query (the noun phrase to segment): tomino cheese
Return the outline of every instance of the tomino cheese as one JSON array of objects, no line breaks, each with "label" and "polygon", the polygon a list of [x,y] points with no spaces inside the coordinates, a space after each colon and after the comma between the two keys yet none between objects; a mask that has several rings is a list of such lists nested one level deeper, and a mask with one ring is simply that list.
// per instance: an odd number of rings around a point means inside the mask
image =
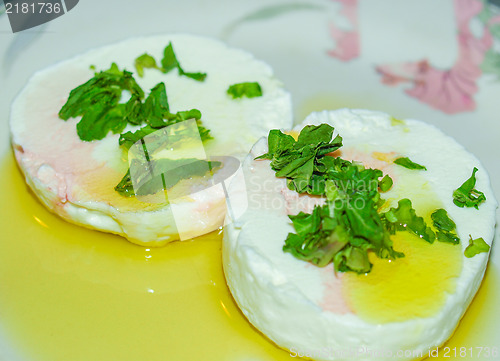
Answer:
[{"label": "tomino cheese", "polygon": [[[457,225],[457,233],[461,240],[459,246],[436,241],[430,244],[406,232],[398,232],[393,236],[394,250],[405,252],[405,257],[387,261],[370,256],[373,266],[370,273],[362,274],[334,272],[332,265],[322,268],[298,259],[282,250],[287,234],[295,231],[288,216],[302,211],[310,213],[315,205],[324,203],[324,199],[298,194],[288,189],[284,179],[276,177],[269,160],[254,160],[267,152],[267,138],[259,139],[243,163],[248,208],[238,222],[224,227],[223,262],[226,279],[234,298],[249,321],[272,341],[294,355],[320,360],[343,360],[416,359],[427,355],[431,347],[440,346],[450,337],[480,285],[488,259],[488,253],[481,253],[471,258],[463,257],[470,235],[474,238],[481,237],[490,245],[494,234],[496,202],[491,189],[487,173],[478,160],[452,139],[433,126],[417,120],[396,121],[387,114],[372,111],[343,109],[312,114],[294,130],[299,131],[306,125],[331,124],[344,140],[339,155],[345,159],[360,161],[367,167],[380,169],[394,180],[393,188],[382,195],[386,200],[385,208],[396,207],[398,199],[409,198],[418,214],[430,223],[430,213],[437,208],[444,208]],[[453,202],[452,192],[469,178],[474,167],[478,167],[476,188],[485,193],[486,201],[478,208],[459,208]],[[410,170],[392,162],[402,156],[425,166],[427,171]]]},{"label": "tomino cheese", "polygon": [[[179,61],[186,71],[201,71],[208,74],[203,83],[181,75],[175,70],[166,74],[154,69],[146,69],[143,78],[133,75],[146,94],[159,82],[165,82],[171,112],[182,111],[195,108],[201,111],[203,124],[214,138],[203,145],[206,154],[212,156],[229,156],[242,160],[256,139],[265,135],[270,128],[289,128],[292,123],[290,96],[274,76],[270,67],[247,52],[231,48],[216,40],[190,35],[167,35],[132,39],[97,49],[37,72],[17,97],[12,105],[10,123],[12,142],[16,158],[29,186],[47,207],[70,222],[123,236],[133,242],[150,246],[159,246],[179,238],[178,227],[182,227],[187,238],[210,232],[222,225],[225,209],[224,193],[221,189],[195,193],[192,182],[176,185],[184,195],[170,204],[146,203],[134,198],[123,197],[113,189],[127,171],[126,155],[118,144],[118,134],[109,133],[105,140],[84,142],[77,136],[76,125],[81,117],[63,121],[58,116],[59,111],[68,98],[70,91],[92,77],[94,72],[89,68],[92,64],[98,71],[108,69],[113,61],[121,68],[134,72],[134,59],[146,52],[160,61],[165,47],[171,42]],[[229,86],[240,82],[259,82],[263,92],[262,97],[233,99],[226,93]],[[129,125],[126,131],[136,129]]]}]

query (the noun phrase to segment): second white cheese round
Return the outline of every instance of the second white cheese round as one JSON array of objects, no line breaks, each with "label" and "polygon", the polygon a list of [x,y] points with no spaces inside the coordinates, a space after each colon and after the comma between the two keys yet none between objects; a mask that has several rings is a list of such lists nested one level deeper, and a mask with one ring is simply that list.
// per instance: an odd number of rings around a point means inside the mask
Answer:
[{"label": "second white cheese round", "polygon": [[[18,162],[34,192],[49,209],[67,220],[80,225],[122,235],[133,242],[149,246],[159,246],[179,238],[176,225],[185,228],[185,236],[192,237],[209,232],[221,226],[225,212],[224,194],[221,189],[191,195],[175,202],[175,220],[170,205],[148,204],[135,199],[122,196],[113,190],[126,172],[128,165],[118,142],[119,135],[110,133],[101,141],[84,142],[79,139],[75,129],[80,117],[64,121],[58,117],[58,112],[66,101],[71,90],[93,77],[93,71],[89,68],[92,64],[98,71],[108,69],[113,61],[121,68],[134,72],[134,60],[147,51],[159,63],[163,56],[163,49],[171,42],[181,65],[186,72],[204,72],[208,75],[203,83],[178,74],[177,68],[165,74],[155,69],[145,69],[145,78],[134,76],[147,95],[150,89],[160,82],[165,82],[171,113],[195,108],[201,110],[203,123],[214,139],[205,143],[205,153],[214,156],[231,156],[242,160],[254,142],[271,128],[288,128],[292,123],[290,95],[284,90],[280,81],[275,78],[270,67],[247,52],[230,48],[218,40],[188,35],[166,35],[132,39],[94,50],[36,73],[12,104],[10,123],[13,147]],[[255,98],[232,99],[226,92],[230,85],[243,82],[259,82],[264,96]]]},{"label": "second white cheese round", "polygon": [[[268,160],[254,160],[267,151],[267,139],[263,138],[256,143],[243,165],[248,206],[242,218],[224,228],[223,261],[226,279],[234,298],[245,315],[256,328],[293,356],[303,356],[318,360],[369,360],[392,359],[411,360],[428,354],[430,348],[441,345],[450,337],[481,283],[489,253],[481,253],[470,259],[462,255],[471,234],[474,238],[482,237],[490,245],[494,232],[496,202],[485,170],[474,156],[435,127],[419,121],[407,120],[404,125],[381,112],[343,109],[329,112],[313,113],[295,130],[299,131],[306,125],[331,124],[343,138],[342,158],[362,161],[367,167],[378,168],[391,175],[395,183],[390,191],[382,195],[388,202],[387,207],[397,206],[397,199],[410,198],[418,214],[428,212],[435,206],[445,208],[456,224],[462,244],[454,246],[436,241],[431,245],[417,238],[395,242],[395,250],[406,245],[404,258],[391,261],[375,261],[372,272],[366,275],[334,273],[332,265],[321,269],[282,251],[287,234],[295,231],[287,215],[302,211],[309,212],[322,200],[298,194],[287,189],[285,180],[276,178]],[[452,203],[452,192],[471,176],[473,166],[478,168],[476,188],[484,192],[488,200],[478,208],[459,208]],[[427,171],[410,170],[392,163],[396,156],[405,156],[427,167]]]}]

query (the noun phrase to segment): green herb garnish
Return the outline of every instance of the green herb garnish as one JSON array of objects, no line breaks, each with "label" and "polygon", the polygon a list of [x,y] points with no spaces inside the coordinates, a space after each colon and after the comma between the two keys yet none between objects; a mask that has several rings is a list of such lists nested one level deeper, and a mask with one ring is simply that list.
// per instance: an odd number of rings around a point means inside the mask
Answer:
[{"label": "green herb garnish", "polygon": [[[128,150],[133,145],[145,137],[158,131],[157,137],[151,135],[148,139],[147,150],[143,144],[145,153],[153,154],[156,150],[169,148],[175,143],[184,140],[185,134],[180,130],[174,135],[166,137],[160,130],[171,125],[190,119],[195,119],[197,123],[199,133],[202,141],[211,139],[209,132],[210,131],[203,127],[200,120],[201,116],[201,112],[195,108],[188,111],[181,111],[174,114],[169,112],[169,106],[164,83],[158,83],[151,91],[141,108],[141,112],[147,124],[134,132],[130,131],[120,135],[119,141],[119,145]],[[132,182],[130,178],[130,168],[115,189],[116,191],[123,195],[128,197],[136,195],[153,194],[162,189],[166,189],[170,187],[169,182],[174,181],[172,185],[176,183],[180,180],[199,175],[200,169],[199,165],[203,165],[202,161],[195,163],[191,163],[191,166],[183,168],[182,173],[177,173],[174,171],[169,171],[167,180],[164,179],[163,172],[151,177],[141,189],[140,193],[134,192]],[[155,162],[148,166],[150,170],[160,167],[163,169],[171,169],[165,167],[169,165],[177,169],[178,165],[168,162],[173,160],[166,159],[154,161]],[[208,162],[209,166],[213,163]],[[177,162],[186,160],[182,159]]]},{"label": "green herb garnish", "polygon": [[153,87],[145,101],[142,109],[145,114],[147,124],[154,128],[161,128],[167,126],[163,116],[169,114],[169,106],[166,91],[165,84],[162,82]]},{"label": "green herb garnish", "polygon": [[[268,152],[255,159],[271,159],[270,167],[276,172],[276,177],[286,177],[288,188],[297,192],[323,196],[327,199],[324,205],[315,207],[311,214],[301,212],[294,216],[289,216],[296,233],[288,233],[283,250],[302,260],[321,266],[333,263],[336,271],[363,273],[370,272],[372,265],[369,260],[369,253],[373,252],[380,258],[393,259],[404,257],[404,253],[394,250],[390,235],[400,231],[407,231],[431,244],[437,239],[442,242],[456,244],[460,241],[456,233],[456,226],[444,209],[437,209],[431,216],[437,234],[428,226],[423,218],[417,215],[409,199],[400,199],[397,207],[383,213],[380,210],[384,202],[379,193],[389,191],[393,184],[391,177],[376,169],[369,169],[354,161],[347,161],[331,154],[342,146],[342,138],[338,135],[333,138],[334,130],[328,123],[315,126],[307,126],[303,128],[297,139],[278,130],[271,130],[268,137]],[[403,158],[413,164],[414,170],[421,166],[412,162],[407,158]]]},{"label": "green herb garnish", "polygon": [[307,214],[302,212],[295,216],[289,216],[293,223],[296,233],[289,233],[282,251],[290,253],[299,259],[307,261],[321,267],[333,262],[336,271],[351,271],[359,273],[365,273],[370,271],[372,266],[369,261],[366,249],[367,242],[357,242],[348,231],[344,223],[346,217],[338,217],[338,219],[329,216],[329,211],[327,206],[320,207],[316,206],[311,214]]},{"label": "green herb garnish", "polygon": [[120,133],[126,127],[127,123],[124,117],[124,106],[120,104],[113,107],[108,107],[104,105],[94,106],[84,113],[82,119],[76,124],[77,133],[80,139],[84,141],[100,140],[106,137],[109,131],[111,131],[116,134]]},{"label": "green herb garnish", "polygon": [[119,141],[119,145],[124,147],[127,150],[134,144],[141,139],[150,134],[158,130],[158,129],[150,127],[152,126],[147,125],[133,132],[131,131],[126,132],[120,135]]},{"label": "green herb garnish", "polygon": [[436,238],[438,241],[456,244],[460,243],[460,239],[456,233],[456,224],[450,219],[446,210],[442,209],[438,209],[431,214],[431,218],[433,222],[434,227],[437,229]]},{"label": "green herb garnish", "polygon": [[153,68],[158,70],[166,74],[177,67],[179,75],[188,77],[198,81],[204,81],[207,75],[206,73],[196,72],[185,72],[181,66],[177,58],[173,49],[172,43],[171,42],[165,47],[163,57],[161,61],[161,67],[157,65],[156,61],[153,56],[146,53],[143,54],[137,58],[135,60],[134,64],[139,77],[143,77],[144,73],[144,69],[149,68]]},{"label": "green herb garnish", "polygon": [[[193,109],[186,111],[180,111],[176,113],[170,113],[169,108],[168,100],[164,83],[158,83],[151,91],[144,104],[137,103],[133,106],[137,108],[140,115],[134,118],[134,122],[128,121],[139,126],[143,121],[148,124],[135,131],[129,131],[120,135],[119,144],[127,150],[135,143],[139,140],[155,131],[180,122],[190,119],[196,119],[198,128],[202,142],[211,138],[209,131],[201,124],[201,112],[197,109]],[[132,101],[132,97],[128,104]],[[181,137],[180,133],[177,137]]]},{"label": "green herb garnish", "polygon": [[474,168],[471,177],[467,180],[457,189],[453,193],[453,203],[459,207],[473,207],[478,209],[479,205],[484,202],[486,198],[483,192],[481,192],[474,188],[476,183],[476,179],[475,175],[478,170],[475,166]]},{"label": "green herb garnish", "polygon": [[[368,252],[374,252],[378,257],[394,259],[405,255],[394,250],[388,229],[378,210],[382,202],[378,189],[380,184],[379,179],[384,174],[379,170],[366,168],[360,164],[329,155],[342,146],[342,138],[338,135],[332,139],[334,129],[326,123],[318,126],[305,126],[296,140],[278,130],[271,130],[268,139],[268,152],[256,159],[270,159],[272,169],[276,171],[276,177],[286,177],[289,188],[298,192],[327,196],[327,203],[322,206],[316,206],[311,214],[301,213],[290,217],[296,232],[288,234],[283,250],[292,254],[296,257],[320,266],[333,262],[335,270],[343,272],[350,271],[358,273],[370,272],[372,266],[368,257]],[[382,187],[386,188],[391,182],[390,178],[385,178]]]},{"label": "green herb garnish", "polygon": [[310,215],[302,212],[295,216],[289,216],[297,233],[289,233],[284,245],[283,250],[290,253],[299,259],[307,261],[321,267],[333,262],[335,270],[343,272],[350,271],[358,273],[366,273],[370,271],[372,266],[368,257],[368,251],[374,251],[379,257],[394,259],[405,255],[394,250],[389,235],[386,231],[380,217],[377,212],[373,201],[367,203],[365,207],[360,208],[356,205],[356,199],[337,198],[335,202],[320,206],[316,206]]},{"label": "green herb garnish", "polygon": [[[153,160],[147,163],[148,172],[144,172],[137,182],[140,186],[136,190],[134,188],[129,169],[118,185],[115,187],[115,191],[126,197],[151,195],[163,190],[167,190],[182,180],[198,176],[202,176],[216,168],[221,166],[221,162],[213,161],[207,161],[195,159],[187,159],[163,159]],[[165,193],[166,201],[168,201],[168,197]]]},{"label": "green herb garnish", "polygon": [[185,72],[177,59],[171,41],[168,46],[164,50],[164,55],[161,61],[163,72],[167,73],[176,67],[178,69],[179,75],[183,75],[198,81],[204,81],[207,75],[206,73],[196,72]]},{"label": "green herb garnish", "polygon": [[391,177],[389,175],[385,175],[379,182],[379,187],[381,192],[385,192],[389,190],[392,186],[393,185],[393,181]]},{"label": "green herb garnish", "polygon": [[113,63],[110,69],[95,74],[93,78],[81,85],[71,91],[68,99],[59,112],[59,117],[64,120],[68,120],[71,117],[83,116],[77,126],[77,132],[81,140],[86,141],[98,140],[102,139],[111,131],[114,133],[120,133],[125,127],[127,123],[123,118],[128,116],[128,108],[123,104],[119,104],[123,90],[129,91],[134,98],[139,100],[144,97],[144,93],[135,80],[130,72],[125,70],[120,71],[117,65]]},{"label": "green herb garnish", "polygon": [[157,65],[156,61],[153,56],[150,55],[146,53],[145,53],[140,56],[136,58],[134,63],[137,73],[139,77],[143,77],[144,75],[144,69],[149,68],[153,68],[158,70],[163,71],[163,69]]},{"label": "green herb garnish", "polygon": [[394,126],[405,126],[406,124],[406,122],[404,120],[398,119],[394,117],[391,117],[390,119],[391,121],[391,125]]},{"label": "green herb garnish", "polygon": [[322,176],[326,171],[330,164],[323,163],[336,163],[335,167],[338,171],[343,165],[343,161],[338,158],[328,157],[329,159],[324,158],[327,154],[333,152],[342,146],[342,139],[338,134],[332,141],[333,131],[333,127],[327,124],[322,124],[318,126],[306,126],[300,133],[297,141],[291,136],[283,133],[279,130],[271,130],[268,138],[269,152],[255,159],[271,159],[271,168],[276,171],[276,177],[285,177],[289,180],[288,187],[300,193],[319,194],[324,194],[324,183],[325,179]]},{"label": "green herb garnish", "polygon": [[[144,93],[130,72],[121,69],[113,62],[108,70],[94,73],[94,77],[85,83],[72,90],[67,101],[61,109],[58,116],[62,119],[67,120],[71,117],[83,116],[76,126],[78,135],[82,141],[101,140],[111,131],[116,134],[123,132],[127,124],[142,127],[134,131],[129,131],[119,135],[119,145],[128,150],[132,145],[156,131],[171,125],[190,119],[196,120],[202,142],[211,138],[209,131],[201,123],[201,112],[195,109],[170,113],[165,84],[159,83],[153,87],[143,103]],[[165,189],[183,179],[199,175],[202,168],[219,166],[219,162],[209,162],[199,161],[181,169],[172,163],[170,165],[178,170],[169,173],[169,179],[165,181],[163,175],[147,180],[145,188],[141,192],[152,194],[161,189]],[[154,58],[146,53],[136,58],[135,65],[138,75],[142,77],[146,68],[155,68],[163,72],[167,72],[177,66],[180,75],[185,75],[201,82],[207,75],[203,73],[188,73],[183,70],[176,58],[171,43],[164,50],[164,58],[162,62],[162,68],[158,67]],[[180,141],[183,136],[181,131],[173,137],[152,137],[148,143],[148,150],[153,153],[168,143]],[[135,195],[130,177],[130,168],[121,181],[114,189],[124,196],[131,196]],[[169,165],[165,159],[158,163],[148,165],[149,170]],[[124,103],[120,103],[124,89],[130,93],[130,99]],[[184,160],[175,160],[179,162]]]},{"label": "green herb garnish", "polygon": [[260,85],[256,82],[242,82],[244,83],[239,83],[232,85],[227,89],[227,93],[234,99],[241,98],[245,96],[249,98],[258,97],[262,96],[262,90]]},{"label": "green herb garnish", "polygon": [[415,211],[412,207],[412,202],[406,198],[399,201],[397,208],[392,208],[387,212],[384,215],[387,227],[391,233],[395,233],[397,231],[407,231],[432,244],[435,239],[435,235],[431,228],[427,226],[427,225],[422,217],[417,216]]},{"label": "green herb garnish", "polygon": [[427,170],[426,167],[412,161],[407,157],[400,157],[394,160],[395,165],[396,164],[404,167],[408,169],[417,170]]},{"label": "green herb garnish", "polygon": [[[148,135],[157,131],[162,128],[154,128],[149,125],[144,126],[135,131],[129,131],[124,133],[120,135],[119,144],[126,150],[130,149],[131,146],[141,139]],[[166,140],[171,144],[178,141],[182,141],[183,134],[178,134],[175,136],[170,136],[166,139],[160,135],[158,137],[158,144],[162,144],[166,146],[165,141]],[[202,142],[213,138],[209,135],[209,130],[204,127],[199,120],[197,123],[198,129]],[[152,151],[157,150],[160,146],[155,144],[155,142],[150,139],[148,142],[148,148]],[[167,122],[167,126],[184,120],[179,117],[177,117],[172,121]]]},{"label": "green herb garnish", "polygon": [[485,242],[483,238],[472,239],[472,235],[469,235],[470,239],[469,240],[469,244],[466,248],[464,252],[464,255],[468,258],[474,257],[476,255],[483,252],[487,252],[490,250],[490,246]]}]

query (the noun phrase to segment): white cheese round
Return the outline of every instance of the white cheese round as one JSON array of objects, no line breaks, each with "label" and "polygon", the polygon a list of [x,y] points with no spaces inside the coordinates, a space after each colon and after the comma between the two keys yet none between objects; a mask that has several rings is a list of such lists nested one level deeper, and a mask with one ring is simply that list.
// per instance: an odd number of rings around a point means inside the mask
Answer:
[{"label": "white cheese round", "polygon": [[[121,68],[134,72],[134,76],[147,95],[152,87],[161,82],[165,83],[171,113],[195,108],[201,110],[203,123],[214,139],[205,143],[205,153],[212,156],[231,156],[242,160],[254,142],[271,128],[289,128],[292,124],[290,95],[274,76],[271,67],[244,51],[230,48],[220,41],[196,36],[178,34],[137,38],[93,50],[36,73],[17,97],[12,105],[10,127],[15,155],[30,187],[47,207],[70,222],[123,236],[133,242],[150,246],[159,246],[179,238],[178,228],[183,230],[184,239],[209,232],[221,226],[225,212],[224,191],[219,188],[182,197],[171,204],[148,204],[136,199],[120,196],[114,189],[128,169],[126,156],[118,144],[119,135],[110,133],[103,141],[81,142],[75,130],[80,117],[63,121],[58,116],[58,112],[66,101],[71,90],[93,77],[93,71],[89,68],[92,64],[98,71],[108,69],[113,61]],[[145,75],[142,79],[135,74],[134,59],[146,52],[160,63],[164,49],[171,41],[179,63],[186,72],[207,72],[205,81],[201,82],[179,75],[177,69],[165,74],[155,69],[145,69]],[[229,85],[243,82],[259,82],[263,91],[263,97],[232,99],[226,92]]]},{"label": "white cheese round", "polygon": [[[417,120],[406,120],[403,125],[384,113],[362,110],[343,109],[310,114],[295,130],[299,131],[306,125],[331,124],[343,138],[342,157],[362,161],[366,166],[379,168],[391,175],[396,183],[390,191],[382,195],[394,207],[401,198],[411,198],[417,213],[426,207],[426,196],[433,195],[432,202],[446,209],[456,224],[461,243],[455,246],[438,242],[428,246],[428,251],[444,249],[458,256],[456,276],[449,291],[437,289],[436,298],[441,297],[442,301],[424,315],[398,313],[399,303],[386,310],[384,304],[371,305],[375,311],[389,314],[385,320],[376,314],[370,315],[370,311],[359,312],[350,294],[348,280],[372,276],[334,273],[332,265],[321,269],[282,251],[287,234],[295,231],[287,215],[301,211],[309,212],[323,200],[294,193],[287,189],[284,179],[276,178],[268,160],[254,160],[267,151],[267,138],[262,138],[256,143],[243,163],[248,207],[240,219],[224,228],[223,249],[223,262],[226,279],[235,300],[249,321],[266,336],[293,356],[301,356],[319,360],[372,360],[393,359],[410,360],[428,355],[429,349],[443,344],[452,334],[480,285],[488,259],[488,253],[481,253],[470,259],[464,257],[463,252],[468,244],[469,234],[476,238],[481,237],[491,246],[494,233],[496,202],[485,170],[477,159],[452,139],[433,126]],[[452,194],[471,174],[473,167],[478,167],[476,188],[484,192],[487,200],[478,208],[460,208],[453,204]],[[407,156],[412,160],[427,167],[427,171],[410,170],[391,163],[395,156]],[[431,265],[421,265],[432,274],[444,273],[447,261],[443,259]],[[393,265],[410,263],[419,255],[415,253],[393,261]],[[390,282],[392,278],[405,276],[389,274],[379,282]],[[373,274],[380,265],[374,264]]]}]

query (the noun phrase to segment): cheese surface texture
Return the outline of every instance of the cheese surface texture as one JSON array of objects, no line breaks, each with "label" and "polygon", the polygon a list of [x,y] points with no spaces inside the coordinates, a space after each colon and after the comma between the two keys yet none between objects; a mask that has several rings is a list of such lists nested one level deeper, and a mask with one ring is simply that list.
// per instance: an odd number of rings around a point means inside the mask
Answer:
[{"label": "cheese surface texture", "polygon": [[[193,182],[180,182],[177,186],[178,192],[187,195],[169,203],[145,203],[133,197],[129,198],[120,195],[114,189],[128,170],[127,154],[118,145],[119,135],[110,133],[101,141],[82,142],[75,131],[80,117],[64,121],[58,117],[58,112],[66,101],[71,90],[93,77],[92,65],[98,71],[108,69],[112,62],[131,72],[146,94],[159,82],[164,81],[171,113],[195,108],[201,111],[203,125],[208,128],[213,139],[204,142],[205,154],[212,156],[229,156],[242,160],[254,142],[271,128],[288,128],[292,123],[290,96],[274,76],[270,67],[247,52],[231,48],[216,40],[196,36],[176,34],[132,39],[91,51],[36,73],[17,97],[12,106],[10,122],[12,144],[17,160],[29,186],[47,207],[70,222],[123,236],[135,243],[151,246],[159,246],[179,238],[177,227],[182,227],[187,238],[207,233],[221,226],[225,212],[224,191],[219,187],[205,192],[192,192]],[[158,64],[162,58],[164,48],[171,42],[177,58],[185,71],[208,73],[205,81],[201,82],[179,75],[177,69],[165,74],[155,69],[145,69],[144,78],[137,77],[134,67],[134,59],[146,52],[155,57]],[[231,84],[249,82],[259,82],[263,91],[263,97],[232,99],[226,92]],[[138,129],[129,125],[125,131]]]},{"label": "cheese surface texture", "polygon": [[[380,169],[394,180],[393,188],[380,195],[386,200],[382,211],[396,206],[399,199],[410,198],[418,215],[431,225],[430,213],[443,207],[457,226],[457,233],[461,240],[459,245],[437,242],[430,244],[407,232],[397,232],[392,238],[395,250],[406,254],[402,259],[386,260],[369,255],[373,266],[371,272],[364,274],[334,272],[332,264],[322,269],[282,251],[287,234],[296,232],[288,216],[303,212],[310,213],[315,205],[325,203],[323,198],[301,195],[288,189],[284,178],[276,178],[268,160],[254,160],[267,152],[267,138],[262,138],[257,142],[243,164],[248,207],[242,217],[225,227],[223,245],[224,272],[230,289],[241,310],[253,325],[279,346],[289,351],[292,356],[302,356],[319,360],[369,360],[392,359],[410,360],[425,357],[431,347],[442,345],[452,334],[479,287],[487,264],[488,253],[481,253],[472,258],[463,257],[470,235],[474,238],[482,237],[490,246],[493,239],[497,204],[490,186],[487,172],[476,158],[434,126],[415,120],[396,122],[387,114],[373,111],[344,109],[310,114],[291,134],[296,134],[306,125],[330,124],[344,140],[338,155],[345,159],[358,161],[367,167]],[[476,208],[460,208],[453,204],[453,191],[469,178],[474,167],[478,167],[476,188],[486,194],[486,202]],[[392,163],[397,157],[409,157],[412,161],[425,166],[427,170],[411,170]]]}]

